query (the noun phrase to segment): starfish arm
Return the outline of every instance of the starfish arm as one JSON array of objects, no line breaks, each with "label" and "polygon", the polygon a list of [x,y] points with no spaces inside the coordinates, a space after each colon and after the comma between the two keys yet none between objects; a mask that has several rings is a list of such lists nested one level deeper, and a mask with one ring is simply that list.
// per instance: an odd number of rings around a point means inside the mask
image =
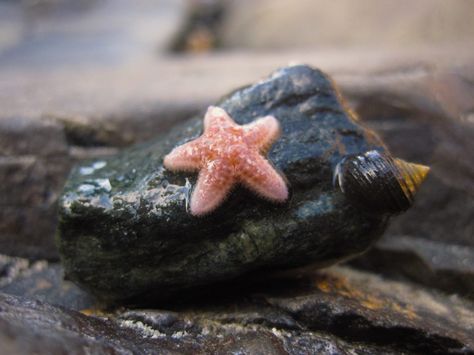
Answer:
[{"label": "starfish arm", "polygon": [[243,184],[260,195],[272,201],[283,202],[288,199],[289,192],[284,179],[266,159],[259,154],[257,152],[241,163],[236,169],[239,173],[239,179]]},{"label": "starfish arm", "polygon": [[191,214],[197,216],[202,216],[214,210],[226,197],[234,183],[233,168],[228,164],[221,160],[215,160],[210,162],[200,171],[196,185],[191,196],[190,207]]},{"label": "starfish arm", "polygon": [[264,151],[268,149],[273,142],[279,137],[280,133],[280,126],[278,121],[275,117],[271,116],[265,116],[251,123],[244,126],[244,129],[246,133],[245,138],[249,145],[257,147],[260,151]]},{"label": "starfish arm", "polygon": [[164,167],[170,170],[175,171],[191,171],[198,170],[201,166],[201,160],[200,145],[198,139],[193,141],[189,142],[175,148],[168,154],[164,158],[163,163]]},{"label": "starfish arm", "polygon": [[209,106],[205,115],[204,120],[204,132],[208,131],[212,127],[220,127],[228,125],[235,125],[235,123],[232,119],[227,113],[226,111],[219,107],[215,106]]}]

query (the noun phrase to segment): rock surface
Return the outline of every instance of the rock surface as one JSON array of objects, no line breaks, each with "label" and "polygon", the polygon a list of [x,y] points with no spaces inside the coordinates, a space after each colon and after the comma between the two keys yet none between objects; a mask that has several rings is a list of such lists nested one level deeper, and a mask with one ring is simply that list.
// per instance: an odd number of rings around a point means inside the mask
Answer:
[{"label": "rock surface", "polygon": [[[472,164],[474,151],[470,149],[473,133],[472,117],[474,97],[472,47],[463,47],[410,51],[339,50],[311,52],[283,52],[276,56],[269,53],[252,54],[239,52],[186,58],[186,71],[179,59],[163,57],[133,65],[128,63],[106,68],[99,65],[84,65],[81,70],[59,70],[54,65],[31,68],[19,62],[16,67],[0,68],[0,177],[4,183],[0,187],[0,249],[3,253],[36,259],[40,258],[57,259],[58,255],[54,242],[57,200],[70,168],[77,160],[115,154],[118,148],[147,139],[162,132],[175,123],[193,115],[215,101],[221,93],[247,83],[296,58],[327,70],[334,77],[352,106],[364,121],[380,135],[394,154],[409,161],[421,162],[433,167],[418,196],[415,207],[392,222],[383,239],[396,239],[400,236],[407,236],[418,244],[428,240],[451,247],[469,248],[474,253],[473,236],[474,193]],[[417,253],[415,244],[412,250],[406,249],[408,256]],[[453,272],[460,275],[467,275],[464,268]]]},{"label": "rock surface", "polygon": [[59,247],[68,277],[102,298],[112,300],[124,299],[153,291],[156,297],[168,297],[179,290],[234,277],[243,273],[263,268],[292,267],[312,262],[325,265],[351,257],[364,251],[379,237],[386,224],[386,216],[365,213],[347,201],[341,192],[332,185],[333,171],[338,162],[346,155],[362,153],[374,149],[384,150],[381,142],[369,131],[358,125],[344,106],[329,79],[321,72],[306,66],[294,66],[277,71],[266,80],[233,93],[219,104],[240,124],[247,123],[258,117],[273,115],[281,122],[282,135],[269,151],[269,159],[287,178],[292,189],[292,196],[286,205],[272,205],[241,188],[234,190],[221,208],[204,218],[192,217],[186,209],[190,191],[196,175],[173,173],[162,168],[162,159],[172,148],[201,134],[203,118],[199,117],[177,127],[170,133],[142,147],[134,148],[108,160],[88,163],[75,169],[66,186],[60,205]]},{"label": "rock surface", "polygon": [[64,276],[62,267],[58,264],[51,264],[46,261],[42,261],[30,262],[29,260],[16,257],[9,257],[4,255],[0,255],[0,291],[8,294],[21,296],[36,300],[47,302],[54,305],[66,307],[75,310],[83,310],[94,306],[98,303],[91,295],[82,290],[71,282],[63,280]]},{"label": "rock surface", "polygon": [[[461,47],[414,51],[384,52],[373,50],[349,50],[281,53],[277,56],[270,53],[227,53],[181,58],[160,57],[155,59],[122,64],[105,68],[99,65],[86,65],[80,69],[69,67],[62,69],[46,65],[40,70],[19,64],[14,68],[0,68],[0,175],[4,183],[0,187],[2,208],[0,212],[0,249],[5,254],[36,258],[58,259],[58,254],[53,242],[58,197],[71,166],[79,160],[114,154],[118,148],[156,136],[178,122],[190,117],[216,101],[225,92],[248,83],[296,59],[324,69],[332,75],[353,107],[362,113],[361,118],[383,135],[383,139],[395,154],[410,161],[426,163],[434,168],[418,197],[418,206],[392,223],[391,229],[401,234],[421,226],[424,238],[453,237],[453,242],[471,246],[472,224],[466,217],[474,212],[469,202],[473,193],[465,183],[460,185],[455,181],[470,181],[469,163],[473,158],[466,147],[472,136],[470,129],[473,97],[472,70],[467,64],[473,61],[472,48]],[[430,205],[443,205],[435,218]],[[428,148],[433,141],[440,141],[436,150]],[[463,218],[452,217],[456,212],[463,213]],[[443,219],[444,210],[450,211]]]},{"label": "rock surface", "polygon": [[152,309],[120,309],[113,311],[86,311],[87,315],[16,296],[0,294],[0,336],[3,354],[31,354],[44,351],[51,354],[70,353],[99,353],[103,352],[145,354],[160,352],[178,354],[196,353],[289,354],[404,354],[419,353],[442,354],[473,354],[474,305],[456,298],[451,298],[408,285],[395,282],[388,282],[366,273],[356,272],[346,268],[332,268],[323,272],[303,271],[256,278],[232,285],[219,285],[203,298],[193,298],[193,303],[180,305],[162,304]]},{"label": "rock surface", "polygon": [[346,92],[354,101],[356,110],[368,125],[378,132],[394,154],[407,160],[421,162],[431,167],[430,174],[420,190],[414,207],[392,222],[384,236],[373,251],[356,261],[354,265],[382,273],[387,276],[413,280],[449,293],[473,298],[474,292],[474,266],[471,262],[474,254],[473,227],[474,203],[474,151],[471,147],[474,134],[474,124],[471,118],[473,110],[474,90],[472,83],[472,68],[468,66],[448,71],[435,70],[420,65],[416,70],[387,72],[376,80],[360,85],[358,79],[345,84]]},{"label": "rock surface", "polygon": [[377,270],[377,272],[386,276],[400,280],[411,280],[433,288],[442,290],[449,294],[456,294],[470,299],[474,299],[474,249],[467,246],[437,242],[414,237],[392,235],[384,237],[365,255],[351,262],[353,266],[368,270]]},{"label": "rock surface", "polygon": [[[116,1],[41,0],[37,1],[0,1],[0,222],[0,252],[45,261],[0,256],[0,354],[205,353],[346,354],[473,353],[473,305],[461,298],[474,296],[473,233],[474,197],[473,148],[474,77],[471,16],[472,4],[466,1],[453,6],[442,1],[423,1],[393,8],[389,15],[380,17],[381,9],[395,6],[389,1],[363,0],[355,5],[345,0],[321,8],[318,1],[304,1],[304,15],[290,0],[242,1],[251,7],[232,9],[234,4],[215,2],[227,7],[223,22],[216,28],[185,27],[187,50],[205,49],[215,40],[226,46],[251,46],[259,41],[270,46],[311,46],[311,50],[270,52],[222,51],[201,56],[161,56],[185,2],[172,0]],[[147,140],[205,109],[227,91],[249,83],[295,60],[322,68],[332,75],[363,120],[382,137],[393,153],[407,160],[429,164],[433,169],[418,195],[415,207],[392,222],[380,243],[351,264],[371,272],[355,272],[345,268],[290,273],[253,275],[188,294],[188,304],[150,303],[147,309],[101,310],[95,299],[69,281],[63,281],[63,268],[52,261],[59,256],[53,242],[58,197],[70,168],[80,159],[101,159],[132,143]],[[369,43],[376,37],[376,48],[349,48],[348,43]],[[332,47],[343,40],[345,49],[322,49],[319,44],[329,43]],[[419,287],[419,283],[446,292],[449,296]],[[345,29],[358,20],[357,33]],[[396,45],[404,48],[389,50],[379,48]],[[449,42],[449,46],[429,46],[433,43]],[[334,29],[334,17],[344,21]],[[324,25],[331,29],[330,37],[325,35]],[[212,0],[197,1],[191,3],[211,4]],[[316,35],[307,26],[317,26]],[[386,281],[394,277],[404,283]],[[311,21],[300,21],[306,15]]]},{"label": "rock surface", "polygon": [[437,242],[473,247],[474,224],[472,218],[474,211],[474,174],[472,140],[474,136],[474,122],[471,118],[474,111],[474,85],[472,85],[472,70],[453,69],[448,72],[431,71],[419,66],[417,74],[387,73],[377,81],[366,82],[365,87],[348,85],[346,90],[352,93],[351,97],[358,103],[354,107],[367,124],[379,133],[384,141],[395,155],[407,160],[424,163],[432,168],[429,176],[420,190],[415,207],[399,218],[389,229],[387,235],[397,236],[402,235],[427,239]]}]

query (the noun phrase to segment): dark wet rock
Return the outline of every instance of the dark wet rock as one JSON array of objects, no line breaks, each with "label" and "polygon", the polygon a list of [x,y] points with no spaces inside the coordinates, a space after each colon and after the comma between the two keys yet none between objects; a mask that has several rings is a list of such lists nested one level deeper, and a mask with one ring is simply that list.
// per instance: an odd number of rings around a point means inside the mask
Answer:
[{"label": "dark wet rock", "polygon": [[[99,122],[87,123],[80,119],[67,119],[60,116],[44,122],[27,119],[23,120],[16,117],[10,121],[0,119],[0,178],[3,182],[0,186],[1,205],[0,214],[0,251],[5,254],[31,258],[57,260],[58,253],[54,243],[57,215],[57,202],[67,176],[75,162],[88,158],[111,155],[117,153],[117,148],[147,137],[142,135],[148,130],[156,133],[160,130],[149,124],[140,124],[141,119],[150,123],[148,115],[146,115],[134,123],[141,127],[137,130],[129,130],[120,124]],[[181,114],[174,110],[175,117],[188,117],[197,110],[184,108]],[[162,111],[161,126],[167,127],[166,121],[170,119],[170,113]]]},{"label": "dark wet rock", "polygon": [[298,354],[310,352],[325,354],[347,354],[355,352],[366,354],[379,354],[385,347],[370,345],[351,344],[340,339],[323,333],[304,331],[293,332],[264,327],[258,325],[242,326],[238,324],[221,324],[211,320],[205,321],[181,315],[176,315],[173,322],[162,322],[162,318],[168,318],[168,312],[153,311],[135,312],[128,312],[115,319],[89,317],[74,311],[69,311],[36,301],[29,301],[22,298],[0,294],[0,339],[2,343],[2,354],[35,354],[39,353],[58,354],[70,353],[81,354],[123,353],[144,354],[207,354],[211,353],[222,354],[234,353],[249,354]]},{"label": "dark wet rock", "polygon": [[368,270],[375,270],[383,275],[402,280],[410,280],[418,282],[427,286],[439,289],[449,294],[457,294],[474,300],[474,248],[467,246],[449,244],[404,236],[382,238],[365,256],[352,260],[351,265]]},{"label": "dark wet rock", "polygon": [[[465,46],[454,49],[440,48],[410,52],[360,51],[355,50],[269,53],[249,53],[235,52],[186,57],[185,71],[182,61],[172,56],[158,57],[136,63],[127,61],[105,66],[95,63],[81,64],[81,70],[77,70],[77,63],[62,63],[65,70],[58,70],[58,60],[44,60],[40,70],[28,60],[39,61],[34,53],[19,51],[22,61],[15,60],[13,66],[0,66],[0,176],[3,183],[0,187],[0,251],[6,254],[38,259],[56,260],[59,254],[54,246],[57,200],[71,167],[79,160],[114,154],[117,149],[135,142],[141,142],[162,133],[182,120],[187,119],[217,100],[225,92],[248,83],[291,61],[302,60],[322,68],[334,77],[352,106],[383,139],[396,156],[432,166],[431,174],[417,198],[416,208],[396,219],[389,229],[415,234],[418,228],[423,229],[423,238],[453,238],[453,244],[471,244],[472,224],[469,218],[474,212],[471,197],[462,186],[471,181],[469,167],[473,157],[468,154],[472,123],[472,73],[473,51]],[[11,18],[2,8],[0,24],[6,25]],[[56,29],[53,17],[47,27]],[[8,1],[7,7],[21,5]],[[58,46],[50,54],[54,56]]]},{"label": "dark wet rock", "polygon": [[[69,171],[71,164],[66,158],[67,150],[59,128],[53,125],[43,125],[18,119],[10,123],[0,119],[0,178],[3,182],[0,187],[1,204],[0,215],[0,248],[3,254],[36,256],[38,258],[50,257],[56,253],[52,239],[44,236],[54,233],[54,225],[56,218],[54,206],[58,197],[59,190],[63,184],[64,175]],[[23,136],[24,127],[28,127],[28,138]],[[40,152],[36,155],[30,153]]]},{"label": "dark wet rock", "polygon": [[243,189],[236,189],[222,207],[206,218],[192,217],[186,210],[187,200],[196,176],[188,174],[178,174],[163,170],[162,159],[174,146],[198,136],[202,129],[202,118],[198,117],[175,128],[171,133],[143,146],[126,151],[116,157],[79,166],[73,171],[60,204],[60,222],[58,242],[67,276],[102,298],[110,300],[126,299],[153,291],[156,297],[165,298],[180,290],[229,278],[257,269],[294,267],[312,262],[324,266],[359,254],[367,249],[380,235],[386,224],[386,216],[369,214],[349,203],[338,189],[332,186],[333,167],[346,155],[360,153],[373,149],[384,150],[382,144],[372,133],[357,124],[342,104],[330,81],[323,73],[305,66],[283,68],[266,80],[235,92],[219,104],[241,124],[269,114],[276,116],[281,123],[283,134],[270,151],[269,158],[287,177],[293,191],[290,201],[284,206],[270,204]]},{"label": "dark wet rock", "polygon": [[49,263],[46,261],[41,261],[31,262],[25,259],[0,255],[0,292],[8,294],[28,297],[28,298],[42,301],[76,310],[82,310],[92,308],[97,306],[96,300],[89,294],[82,290],[70,281],[63,280],[63,271],[61,265]]},{"label": "dark wet rock", "polygon": [[213,297],[195,298],[191,304],[163,305],[158,309],[120,309],[113,312],[96,311],[95,316],[89,316],[45,303],[0,293],[0,338],[3,350],[9,354],[52,353],[97,353],[108,352],[143,354],[157,353],[196,354],[216,353],[223,354],[238,352],[244,354],[402,354],[419,353],[442,354],[472,354],[474,345],[472,340],[474,309],[470,303],[399,283],[385,281],[377,277],[345,268],[333,268],[322,272],[304,271],[283,273],[245,283],[243,287],[233,284],[228,288],[218,287]]},{"label": "dark wet rock", "polygon": [[[298,288],[265,298],[269,304],[287,312],[299,323],[313,330],[324,330],[348,340],[357,341],[371,339],[373,343],[389,345],[401,351],[428,353],[473,353],[474,349],[473,335],[474,304],[455,297],[448,297],[408,284],[387,281],[369,274],[356,272],[352,270],[340,268],[334,268],[325,272],[302,274],[299,283],[307,287]],[[284,285],[284,280],[278,280]]]},{"label": "dark wet rock", "polygon": [[39,301],[33,301],[9,295],[0,294],[0,335],[2,342],[2,348],[7,350],[9,354],[35,354],[39,353],[58,354],[70,353],[81,354],[121,353],[151,354],[158,349],[165,353],[171,353],[178,348],[171,342],[158,342],[152,343],[143,338],[140,333],[127,329],[123,329],[119,326],[101,319],[86,316],[75,311],[71,311],[46,304]]}]

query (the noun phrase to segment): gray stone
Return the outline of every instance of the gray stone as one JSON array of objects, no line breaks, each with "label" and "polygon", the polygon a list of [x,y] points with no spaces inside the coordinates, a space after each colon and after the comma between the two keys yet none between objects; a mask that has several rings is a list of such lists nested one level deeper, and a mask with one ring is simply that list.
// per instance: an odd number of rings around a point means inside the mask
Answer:
[{"label": "gray stone", "polygon": [[110,353],[127,354],[131,353],[138,354],[150,354],[159,349],[164,353],[177,353],[179,348],[172,342],[151,342],[137,332],[122,328],[115,324],[111,324],[102,319],[85,316],[75,311],[71,311],[46,304],[39,301],[34,301],[9,295],[0,294],[0,338],[2,342],[2,354],[35,354],[39,353],[58,354],[70,353],[75,354],[97,354]]},{"label": "gray stone", "polygon": [[175,146],[198,136],[202,130],[202,118],[198,117],[175,128],[170,133],[141,147],[135,147],[103,162],[93,173],[85,175],[80,172],[96,163],[90,162],[73,170],[60,203],[60,219],[58,243],[67,276],[101,298],[111,301],[127,299],[154,292],[154,297],[164,298],[184,289],[234,277],[257,269],[294,267],[312,262],[324,266],[362,253],[379,237],[387,222],[387,215],[370,214],[351,204],[332,183],[334,169],[344,156],[376,149],[383,151],[384,147],[374,134],[358,125],[343,103],[326,75],[307,66],[292,66],[276,72],[266,80],[234,92],[219,104],[240,124],[247,123],[259,117],[271,114],[279,119],[283,133],[268,153],[270,161],[285,174],[292,189],[292,196],[286,205],[274,205],[241,188],[233,191],[223,206],[205,218],[192,217],[186,210],[187,202],[196,175],[173,173],[162,168],[162,158]]},{"label": "gray stone", "polygon": [[83,310],[96,307],[98,302],[89,294],[82,290],[71,282],[63,279],[63,272],[62,267],[58,264],[52,264],[45,261],[38,261],[32,262],[26,259],[15,257],[11,257],[0,255],[0,292],[8,294],[22,296],[60,306],[75,310]]},{"label": "gray stone", "polygon": [[258,354],[404,354],[419,353],[442,354],[472,354],[474,345],[472,340],[474,309],[472,303],[398,282],[389,282],[369,274],[342,268],[331,268],[324,271],[305,270],[247,278],[244,282],[217,285],[208,295],[200,298],[194,296],[190,304],[154,304],[154,308],[122,309],[111,312],[95,310],[91,316],[38,301],[29,300],[22,297],[0,294],[0,338],[2,345],[1,354],[66,353],[101,353],[106,352],[144,354],[158,353],[189,354],[227,353]]},{"label": "gray stone", "polygon": [[275,281],[281,284],[281,294],[264,298],[268,304],[275,306],[289,313],[300,324],[304,324],[311,329],[328,331],[345,339],[359,340],[370,339],[378,344],[390,344],[401,351],[425,353],[473,353],[474,312],[473,304],[460,298],[444,296],[406,283],[390,282],[369,274],[357,272],[343,268],[333,268],[323,272],[315,273],[310,269],[300,275],[299,287],[293,283],[290,291],[286,279]]},{"label": "gray stone", "polygon": [[467,246],[437,242],[414,237],[388,235],[380,241],[365,255],[350,262],[354,266],[368,270],[375,270],[379,273],[392,278],[415,281],[430,287],[442,290],[449,294],[456,294],[470,299],[474,298],[474,248]]}]

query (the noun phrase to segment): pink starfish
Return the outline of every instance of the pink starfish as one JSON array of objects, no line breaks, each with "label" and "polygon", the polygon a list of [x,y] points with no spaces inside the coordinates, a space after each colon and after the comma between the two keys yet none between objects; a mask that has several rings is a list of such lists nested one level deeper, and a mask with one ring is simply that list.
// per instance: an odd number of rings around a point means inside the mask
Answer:
[{"label": "pink starfish", "polygon": [[232,119],[222,108],[210,106],[204,118],[204,131],[203,135],[192,141],[177,147],[164,157],[164,166],[168,169],[175,171],[200,171],[197,182],[191,197],[190,206],[191,215],[199,216],[204,215],[212,211],[224,200],[231,189],[236,183],[241,183],[265,198],[277,202],[284,202],[288,197],[288,190],[284,178],[277,172],[263,155],[280,134],[279,124],[275,117],[267,116],[245,125],[238,125]]}]

